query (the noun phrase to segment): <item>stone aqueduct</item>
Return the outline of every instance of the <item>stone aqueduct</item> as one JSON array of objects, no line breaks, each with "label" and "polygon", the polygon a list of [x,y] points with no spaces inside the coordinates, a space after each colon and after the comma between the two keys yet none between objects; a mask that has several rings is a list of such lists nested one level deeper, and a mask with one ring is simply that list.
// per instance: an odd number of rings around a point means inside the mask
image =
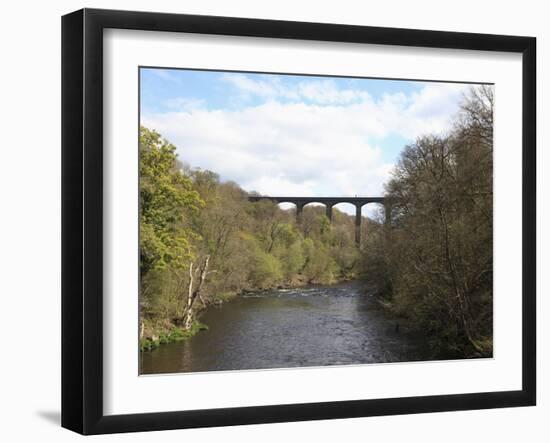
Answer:
[{"label": "stone aqueduct", "polygon": [[326,217],[332,222],[332,209],[334,205],[341,203],[347,203],[352,204],[356,207],[355,226],[355,240],[357,245],[360,245],[361,239],[361,229],[362,217],[361,210],[364,205],[371,203],[378,203],[384,205],[385,209],[385,215],[386,223],[389,223],[391,215],[391,207],[388,200],[383,197],[301,197],[261,196],[252,195],[247,198],[252,202],[264,200],[269,200],[278,203],[293,203],[296,207],[296,215],[298,220],[300,219],[304,206],[310,203],[320,203],[326,206]]}]

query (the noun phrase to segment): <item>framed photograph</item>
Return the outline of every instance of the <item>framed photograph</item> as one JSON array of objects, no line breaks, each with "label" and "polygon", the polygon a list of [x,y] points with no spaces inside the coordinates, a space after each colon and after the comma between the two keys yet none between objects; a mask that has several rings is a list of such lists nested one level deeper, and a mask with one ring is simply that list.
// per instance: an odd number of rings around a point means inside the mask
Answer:
[{"label": "framed photograph", "polygon": [[536,321],[535,38],[221,17],[83,9],[62,17],[62,426],[83,434],[93,434],[536,405]]}]

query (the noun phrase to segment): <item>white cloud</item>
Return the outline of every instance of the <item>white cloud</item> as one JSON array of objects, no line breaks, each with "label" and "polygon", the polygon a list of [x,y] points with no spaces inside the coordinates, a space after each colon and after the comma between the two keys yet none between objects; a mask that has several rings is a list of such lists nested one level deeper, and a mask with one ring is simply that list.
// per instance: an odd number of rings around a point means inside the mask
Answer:
[{"label": "white cloud", "polygon": [[331,80],[319,80],[315,81],[308,81],[300,82],[297,88],[301,97],[322,104],[340,103],[344,104],[348,103],[352,103],[360,101],[371,101],[371,97],[367,92],[358,90],[337,88],[336,84]]},{"label": "white cloud", "polygon": [[[271,98],[277,96],[283,96],[287,97],[290,91],[276,78],[272,78],[268,80],[255,80],[247,76],[239,74],[223,74],[222,80],[238,88],[242,93],[254,95],[266,98]],[[297,96],[292,97],[297,99]]]},{"label": "white cloud", "polygon": [[385,131],[378,122],[363,122],[364,110],[359,105],[348,108],[309,106],[301,104],[284,104],[271,102],[239,111],[212,111],[196,109],[186,112],[174,112],[144,116],[143,123],[147,126],[155,129],[177,146],[181,158],[193,166],[214,170],[224,178],[234,180],[247,190],[264,193],[293,195],[298,192],[303,195],[377,193],[381,192],[379,168],[383,165],[381,149],[368,141],[371,135],[381,136]]},{"label": "white cloud", "polygon": [[[231,81],[239,83],[244,90],[267,99],[266,103],[237,110],[210,110],[195,106],[171,112],[144,115],[142,123],[151,129],[155,129],[177,146],[180,158],[192,166],[215,171],[224,179],[235,181],[247,191],[256,191],[266,195],[363,196],[381,195],[392,166],[383,156],[384,138],[392,133],[413,141],[420,134],[447,131],[465,85],[427,84],[421,91],[408,95],[396,93],[374,101],[368,94],[361,96],[358,91],[338,90],[323,97],[334,85],[315,80],[290,89],[276,81],[256,81],[243,76],[231,76]],[[281,103],[277,98],[294,96],[302,99],[307,96],[314,103],[292,102]]]},{"label": "white cloud", "polygon": [[344,104],[355,103],[361,101],[371,100],[370,96],[367,92],[360,90],[338,88],[335,82],[330,79],[310,79],[301,81],[296,84],[291,85],[283,83],[278,77],[270,77],[259,79],[254,79],[241,74],[226,74],[221,78],[235,87],[243,94],[245,98],[252,96],[258,96],[267,99],[283,99],[297,101],[302,100],[306,100],[321,104]]}]

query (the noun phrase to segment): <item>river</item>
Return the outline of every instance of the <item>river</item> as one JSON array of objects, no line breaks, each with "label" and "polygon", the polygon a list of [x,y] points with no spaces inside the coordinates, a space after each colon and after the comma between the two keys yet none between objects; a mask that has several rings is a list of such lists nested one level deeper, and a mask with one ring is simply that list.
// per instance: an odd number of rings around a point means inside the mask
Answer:
[{"label": "river", "polygon": [[376,300],[360,282],[347,282],[329,286],[311,286],[302,288],[251,293],[237,298],[220,306],[208,307],[200,318],[210,329],[200,332],[189,340],[162,345],[153,351],[140,353],[142,374],[276,368],[375,363],[420,360],[426,359],[428,355],[425,338],[406,333],[403,327],[396,328],[397,321],[388,317]]}]

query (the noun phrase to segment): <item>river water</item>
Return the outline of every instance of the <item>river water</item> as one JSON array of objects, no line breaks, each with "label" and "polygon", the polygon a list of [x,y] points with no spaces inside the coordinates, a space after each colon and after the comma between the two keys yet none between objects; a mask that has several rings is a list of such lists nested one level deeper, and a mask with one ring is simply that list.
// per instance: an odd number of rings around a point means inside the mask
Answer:
[{"label": "river water", "polygon": [[428,352],[425,338],[406,333],[403,327],[396,328],[397,320],[389,318],[374,297],[370,296],[363,285],[357,281],[328,286],[317,286],[286,290],[277,290],[247,294],[217,307],[212,306],[206,309],[200,320],[209,326],[209,330],[200,332],[189,340],[162,345],[153,351],[140,353],[142,374],[276,368],[355,364],[423,360],[427,358]]}]

